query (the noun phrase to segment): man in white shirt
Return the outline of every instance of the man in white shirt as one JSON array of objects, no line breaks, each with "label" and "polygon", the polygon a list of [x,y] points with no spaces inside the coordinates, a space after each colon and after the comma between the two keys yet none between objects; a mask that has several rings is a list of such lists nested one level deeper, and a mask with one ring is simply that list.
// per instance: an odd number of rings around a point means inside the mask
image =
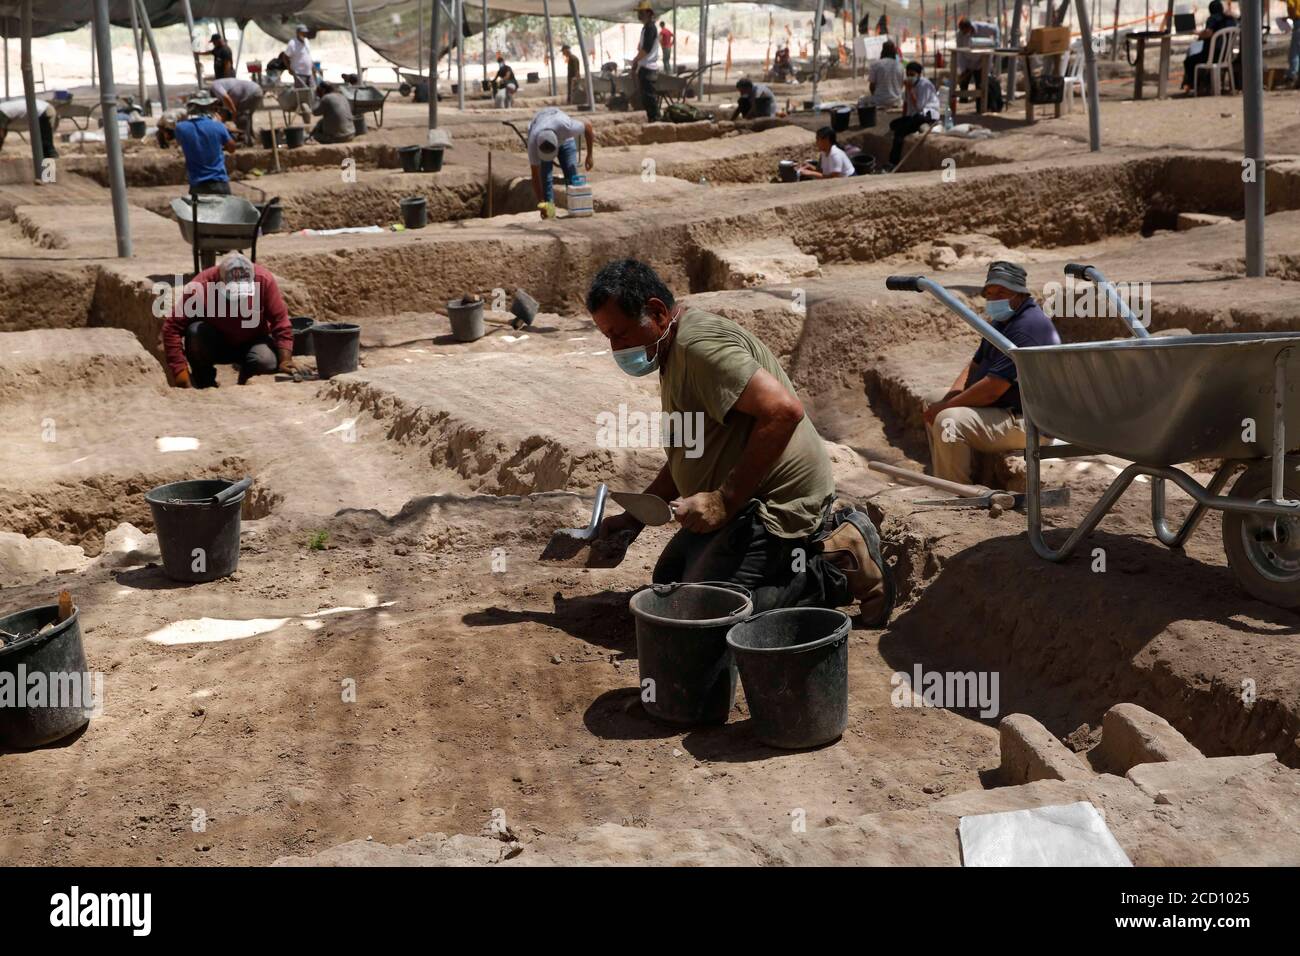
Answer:
[{"label": "man in white shirt", "polygon": [[805,164],[799,169],[800,179],[817,179],[844,178],[853,176],[855,171],[852,163],[845,151],[836,144],[836,133],[832,127],[824,126],[816,133],[816,142],[821,155],[819,165]]},{"label": "man in white shirt", "polygon": [[[31,125],[28,121],[26,98],[15,98],[0,102],[0,148],[4,143],[11,124],[16,124],[14,129],[26,129],[30,133]],[[42,143],[42,154],[44,158],[57,158],[58,154],[54,146],[53,133],[53,125],[58,116],[49,102],[37,98],[36,102],[38,118],[37,127]]]},{"label": "man in white shirt", "polygon": [[918,61],[912,61],[906,66],[904,101],[904,115],[890,122],[890,127],[894,137],[889,160],[890,169],[899,163],[906,136],[919,131],[922,126],[936,123],[940,115],[940,106],[938,94],[932,82],[923,75],[923,67]]},{"label": "man in white shirt", "polygon": [[314,72],[313,60],[307,37],[309,29],[304,25],[300,24],[295,27],[295,37],[288,42],[285,52],[289,60],[289,69],[294,78],[294,85],[311,89],[315,86],[312,81]]},{"label": "man in white shirt", "polygon": [[880,58],[870,63],[868,78],[871,94],[867,102],[881,109],[899,109],[902,105],[904,86],[904,69],[898,58],[896,46],[892,40],[886,40],[882,46]]},{"label": "man in white shirt", "polygon": [[637,87],[642,106],[646,110],[647,122],[657,122],[659,118],[659,105],[657,96],[656,85],[661,60],[659,34],[655,24],[653,8],[648,0],[640,0],[636,8],[637,13],[643,27],[635,56],[630,68],[637,79]]},{"label": "man in white shirt", "polygon": [[547,218],[546,204],[554,203],[553,176],[553,164],[558,160],[564,173],[566,185],[571,185],[577,176],[577,136],[584,136],[586,143],[585,170],[590,171],[593,167],[594,130],[590,121],[574,119],[557,107],[545,107],[536,114],[530,124],[527,136],[527,152],[532,174],[532,185],[542,218]]}]

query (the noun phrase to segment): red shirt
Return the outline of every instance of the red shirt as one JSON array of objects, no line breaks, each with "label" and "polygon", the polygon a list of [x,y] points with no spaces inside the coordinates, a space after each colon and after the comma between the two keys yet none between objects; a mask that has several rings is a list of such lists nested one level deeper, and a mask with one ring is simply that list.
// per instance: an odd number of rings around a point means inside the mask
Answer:
[{"label": "red shirt", "polygon": [[[287,309],[273,274],[261,265],[254,265],[254,279],[257,289],[258,315],[247,317],[225,315],[222,308],[214,308],[214,303],[221,298],[215,291],[220,282],[219,265],[200,271],[185,287],[176,302],[171,315],[164,320],[162,338],[168,367],[174,376],[188,368],[184,350],[184,334],[189,324],[198,319],[216,327],[229,344],[240,344],[268,337],[273,340],[276,348],[291,351],[293,346],[293,330]],[[214,288],[209,294],[210,283]]]},{"label": "red shirt", "polygon": [[662,49],[668,49],[672,47],[674,36],[671,30],[666,27],[660,31],[660,44]]}]

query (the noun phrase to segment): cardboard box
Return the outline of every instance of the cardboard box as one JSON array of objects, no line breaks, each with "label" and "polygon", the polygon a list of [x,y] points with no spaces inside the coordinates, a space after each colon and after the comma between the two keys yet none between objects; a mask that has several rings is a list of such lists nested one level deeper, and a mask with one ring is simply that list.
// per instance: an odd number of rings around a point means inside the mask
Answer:
[{"label": "cardboard box", "polygon": [[1070,32],[1069,27],[1045,27],[1035,28],[1030,31],[1029,38],[1026,48],[1029,53],[1038,54],[1058,54],[1066,52],[1069,48],[1070,42]]}]

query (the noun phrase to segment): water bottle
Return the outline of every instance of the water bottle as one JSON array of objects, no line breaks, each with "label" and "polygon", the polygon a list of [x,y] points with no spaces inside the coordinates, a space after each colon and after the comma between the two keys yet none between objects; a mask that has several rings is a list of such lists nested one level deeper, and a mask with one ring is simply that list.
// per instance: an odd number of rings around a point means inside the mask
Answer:
[{"label": "water bottle", "polygon": [[941,104],[942,127],[945,133],[951,130],[954,126],[954,120],[952,110],[951,95],[948,81],[946,77],[941,86],[940,92]]}]

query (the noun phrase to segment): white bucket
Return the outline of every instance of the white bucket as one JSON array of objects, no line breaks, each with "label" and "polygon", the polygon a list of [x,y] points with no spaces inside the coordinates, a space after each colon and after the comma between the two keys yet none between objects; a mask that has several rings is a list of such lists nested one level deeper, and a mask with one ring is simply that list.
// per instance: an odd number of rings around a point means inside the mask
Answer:
[{"label": "white bucket", "polygon": [[566,192],[566,205],[570,217],[588,217],[593,215],[594,209],[592,188],[589,184],[568,186]]}]

